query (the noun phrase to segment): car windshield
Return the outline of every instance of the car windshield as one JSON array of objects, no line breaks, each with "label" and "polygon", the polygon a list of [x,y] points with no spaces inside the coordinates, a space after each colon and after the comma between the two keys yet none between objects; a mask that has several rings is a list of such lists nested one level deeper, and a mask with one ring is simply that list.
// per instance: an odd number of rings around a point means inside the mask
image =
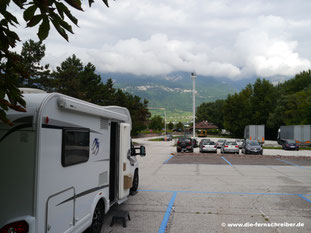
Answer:
[{"label": "car windshield", "polygon": [[226,142],[226,145],[237,145],[237,143],[235,142]]},{"label": "car windshield", "polygon": [[222,142],[221,143],[225,141],[226,140],[218,140],[218,142]]},{"label": "car windshield", "polygon": [[295,144],[296,142],[292,140],[286,142],[290,144]]},{"label": "car windshield", "polygon": [[259,146],[259,143],[256,141],[251,141],[247,143],[249,144],[247,145],[254,146]]},{"label": "car windshield", "polygon": [[204,142],[204,145],[215,145],[215,142],[211,141],[207,141],[209,142]]}]

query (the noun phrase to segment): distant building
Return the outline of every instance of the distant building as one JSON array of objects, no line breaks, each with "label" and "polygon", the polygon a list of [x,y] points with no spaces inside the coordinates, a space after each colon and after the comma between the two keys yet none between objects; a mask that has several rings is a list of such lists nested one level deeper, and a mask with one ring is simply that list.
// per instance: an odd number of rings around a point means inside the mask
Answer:
[{"label": "distant building", "polygon": [[[213,132],[215,133],[216,129],[218,132],[218,127],[212,123],[211,123],[207,121],[204,121],[196,123],[195,128],[196,131],[198,136],[201,137],[206,137],[209,132]],[[191,130],[194,128],[191,126],[190,130]]]}]

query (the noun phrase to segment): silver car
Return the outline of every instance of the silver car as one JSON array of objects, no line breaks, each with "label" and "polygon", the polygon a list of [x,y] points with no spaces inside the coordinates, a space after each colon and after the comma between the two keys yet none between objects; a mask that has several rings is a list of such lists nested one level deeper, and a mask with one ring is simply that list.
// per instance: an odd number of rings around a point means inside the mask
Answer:
[{"label": "silver car", "polygon": [[221,148],[223,144],[226,140],[222,139],[219,139],[216,144],[217,149],[218,148]]},{"label": "silver car", "polygon": [[234,141],[225,141],[221,148],[221,153],[234,153],[239,154],[239,145]]},{"label": "silver car", "polygon": [[212,141],[205,141],[201,144],[200,148],[200,152],[202,153],[207,152],[212,152],[217,153],[217,150],[216,143]]}]

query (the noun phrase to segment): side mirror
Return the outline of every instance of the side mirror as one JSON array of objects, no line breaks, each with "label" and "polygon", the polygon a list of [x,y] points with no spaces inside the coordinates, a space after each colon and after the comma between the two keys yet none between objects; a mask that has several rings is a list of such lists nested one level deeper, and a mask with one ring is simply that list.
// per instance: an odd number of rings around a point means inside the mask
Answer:
[{"label": "side mirror", "polygon": [[[138,147],[140,148],[136,147],[132,147],[131,150],[131,156],[135,156],[138,155],[142,156],[146,156],[146,154],[145,147],[143,146]],[[136,152],[136,150],[139,150],[139,152]]]},{"label": "side mirror", "polygon": [[143,156],[147,156],[146,155],[145,147],[144,146],[140,146],[140,156],[145,157]]}]

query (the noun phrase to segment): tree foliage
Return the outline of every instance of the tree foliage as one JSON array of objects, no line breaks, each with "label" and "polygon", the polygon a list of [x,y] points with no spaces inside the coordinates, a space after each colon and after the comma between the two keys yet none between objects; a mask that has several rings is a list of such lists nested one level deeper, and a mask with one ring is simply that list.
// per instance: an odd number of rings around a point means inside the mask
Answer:
[{"label": "tree foliage", "polygon": [[179,130],[184,130],[184,124],[183,126],[182,122],[178,122],[175,127],[177,130],[181,129]]},{"label": "tree foliage", "polygon": [[84,67],[80,59],[73,55],[62,62],[51,75],[50,83],[52,86],[46,89],[52,89],[57,92],[61,93],[103,106],[110,105],[115,105],[125,107],[130,111],[132,122],[132,134],[135,135],[140,131],[146,128],[147,122],[150,115],[148,108],[148,101],[144,100],[142,101],[140,97],[129,94],[113,87],[113,81],[110,79],[107,80],[106,84],[102,83],[100,75],[95,74],[96,68],[93,64],[89,63]]},{"label": "tree foliage", "polygon": [[153,130],[162,130],[164,127],[164,120],[160,115],[157,115],[153,116],[150,120],[149,124],[149,128]]},{"label": "tree foliage", "polygon": [[171,130],[175,129],[174,128],[174,124],[170,121],[168,125],[168,129]]},{"label": "tree foliage", "polygon": [[196,117],[196,121],[199,122],[203,121],[207,121],[216,125],[221,129],[224,128],[223,124],[224,120],[223,117],[224,115],[223,110],[225,101],[223,100],[217,100],[214,102],[209,102],[203,103],[197,108]]},{"label": "tree foliage", "polygon": [[42,66],[41,61],[45,53],[45,46],[40,42],[34,42],[30,40],[24,43],[22,53],[28,72],[32,74],[32,77],[26,81],[21,77],[17,81],[18,84],[28,87],[38,87],[49,92],[52,91],[64,94],[103,106],[110,105],[115,105],[125,107],[130,111],[132,122],[132,134],[135,135],[140,131],[146,128],[148,119],[150,116],[148,109],[148,101],[144,100],[142,101],[140,97],[134,96],[119,89],[114,88],[112,79],[108,79],[106,83],[103,83],[100,76],[96,72],[96,67],[90,63],[83,65],[82,61],[74,55],[69,57],[58,66],[56,68],[53,72],[45,69],[49,65]]},{"label": "tree foliage", "polygon": [[278,128],[282,125],[307,124],[311,124],[311,70],[298,73],[294,78],[276,86],[264,79],[257,79],[253,85],[249,84],[241,92],[230,95],[222,102],[203,103],[198,108],[196,117],[198,121],[207,120],[214,123],[219,127],[223,126],[235,136],[242,137],[245,126],[252,124],[264,124],[266,127],[266,138],[275,138],[277,133]]},{"label": "tree foliage", "polygon": [[[73,34],[72,24],[74,25],[78,25],[78,19],[74,17],[69,8],[74,8],[78,10],[83,11],[80,0],[65,0],[64,3],[59,0],[1,0],[0,3],[0,120],[9,124],[11,124],[6,117],[6,111],[11,108],[20,111],[25,111],[26,104],[22,97],[20,90],[17,88],[20,80],[28,86],[33,85],[32,81],[31,70],[28,63],[24,64],[23,55],[20,55],[12,51],[20,39],[17,33],[12,30],[12,27],[16,27],[19,23],[17,18],[14,15],[15,11],[10,8],[10,4],[17,5],[23,13],[23,17],[27,25],[27,28],[38,26],[37,35],[41,42],[48,37],[51,26],[52,25],[62,37],[68,41],[68,32]],[[89,5],[90,7],[95,0],[88,0]],[[103,1],[108,8],[108,0],[103,0]],[[6,95],[8,99],[4,99]]]}]

